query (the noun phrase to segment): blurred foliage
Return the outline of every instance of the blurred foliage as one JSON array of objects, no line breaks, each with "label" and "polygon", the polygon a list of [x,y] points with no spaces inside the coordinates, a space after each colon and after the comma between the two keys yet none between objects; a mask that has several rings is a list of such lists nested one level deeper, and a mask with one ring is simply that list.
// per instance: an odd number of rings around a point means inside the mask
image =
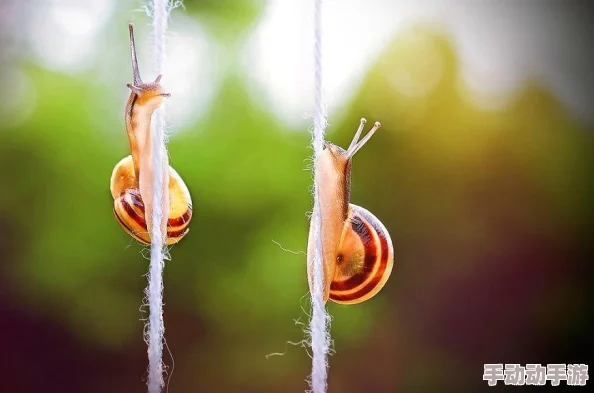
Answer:
[{"label": "blurred foliage", "polygon": [[[370,209],[390,229],[397,257],[390,282],[374,300],[352,308],[329,304],[336,355],[331,358],[330,391],[355,392],[432,391],[445,386],[467,391],[482,386],[467,376],[480,373],[480,364],[496,361],[545,362],[565,341],[583,337],[589,312],[583,268],[587,233],[592,222],[593,134],[536,80],[519,87],[508,106],[491,110],[476,108],[463,87],[456,53],[447,37],[420,26],[398,35],[370,71],[341,120],[328,131],[328,140],[347,146],[362,116],[382,122],[383,127],[354,160],[352,202]],[[301,391],[310,366],[305,350],[284,342],[302,340],[308,309],[304,254],[284,251],[275,242],[299,253],[306,249],[311,180],[308,124],[304,122],[301,130],[287,128],[247,88],[238,69],[230,69],[209,112],[197,123],[173,136],[168,145],[171,162],[185,180],[193,196],[195,214],[188,237],[173,249],[164,274],[166,338],[176,362],[170,391]],[[47,351],[69,350],[75,360],[64,361],[72,377],[73,392],[143,391],[140,379],[145,366],[140,305],[145,281],[147,249],[135,244],[120,228],[112,216],[108,182],[115,162],[128,153],[122,115],[125,100],[104,102],[112,93],[99,82],[53,73],[28,63],[24,68],[34,85],[37,96],[34,113],[19,125],[0,126],[0,167],[6,182],[0,193],[0,245],[3,249],[2,292],[36,321],[67,332],[67,342]],[[255,22],[263,7],[263,2],[221,1],[184,1],[189,13],[195,13],[228,40]],[[416,95],[402,93],[402,78],[413,84],[432,78],[435,66],[441,70],[429,92]],[[427,64],[427,44],[438,54]],[[284,357],[264,358],[271,352],[286,352]],[[24,381],[33,390],[40,388],[31,381]]]},{"label": "blurred foliage", "polygon": [[218,38],[222,41],[228,41],[237,38],[242,38],[241,34],[247,29],[255,24],[265,7],[266,2],[262,0],[185,0],[184,4],[189,13],[196,15],[203,24],[214,33],[213,36]]}]

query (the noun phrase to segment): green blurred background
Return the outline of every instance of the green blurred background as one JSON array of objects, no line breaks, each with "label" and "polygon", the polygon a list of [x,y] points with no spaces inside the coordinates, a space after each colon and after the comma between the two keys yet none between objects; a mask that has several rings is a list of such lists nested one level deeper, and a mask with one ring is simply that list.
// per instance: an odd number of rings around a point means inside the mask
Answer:
[{"label": "green blurred background", "polygon": [[[333,353],[330,359],[329,392],[474,392],[488,389],[482,377],[484,363],[590,363],[592,353],[591,244],[594,152],[590,89],[578,96],[536,73],[513,84],[503,100],[478,98],[466,84],[459,49],[439,18],[402,18],[415,2],[374,1],[372,6],[398,27],[372,59],[342,101],[330,92],[329,140],[346,147],[362,117],[383,122],[383,127],[354,159],[352,202],[371,210],[390,231],[396,252],[393,275],[378,296],[356,307],[331,304]],[[2,2],[0,6],[1,36],[0,165],[3,180],[0,190],[0,328],[3,337],[2,392],[143,392],[147,364],[142,321],[148,313],[142,306],[148,250],[130,239],[113,219],[109,180],[114,164],[129,153],[122,115],[131,79],[126,23],[135,22],[142,76],[150,80],[150,20],[139,10],[143,2],[102,0],[95,2]],[[170,42],[199,33],[200,52],[191,39],[167,60],[177,69],[164,77],[165,88],[171,80],[169,155],[172,164],[185,180],[194,200],[194,216],[188,236],[172,249],[164,274],[165,319],[169,392],[304,392],[311,365],[306,348],[288,343],[302,341],[309,310],[305,263],[311,181],[309,137],[311,96],[300,97],[296,107],[286,106],[263,86],[267,76],[246,53],[249,41],[282,1],[184,1],[186,7],[172,12]],[[577,31],[541,37],[547,48],[562,48],[565,54],[589,52],[591,10],[577,2],[524,2],[518,10],[507,0],[504,13],[493,13],[493,20],[518,13],[552,15]],[[329,1],[334,21],[358,13],[355,29],[374,29],[374,19],[363,0],[339,4]],[[559,79],[586,90],[591,86],[591,74],[577,57],[551,59],[567,66]],[[302,20],[299,35],[310,57],[311,19]],[[512,65],[546,50],[536,46],[516,57],[500,49]],[[468,7],[468,20],[488,14],[496,2]],[[293,81],[310,81],[311,67],[295,67]],[[511,23],[521,41],[526,26]],[[58,28],[74,41],[60,40],[53,30]],[[487,74],[477,85],[494,83]],[[280,97],[296,98],[291,91],[280,92]],[[579,114],[568,101],[587,109]]]}]

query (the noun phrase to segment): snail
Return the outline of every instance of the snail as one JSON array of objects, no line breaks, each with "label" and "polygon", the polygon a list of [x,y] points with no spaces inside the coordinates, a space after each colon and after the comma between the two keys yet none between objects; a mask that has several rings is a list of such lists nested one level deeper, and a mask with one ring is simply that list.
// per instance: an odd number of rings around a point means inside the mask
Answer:
[{"label": "snail", "polygon": [[[376,295],[386,283],[392,271],[394,255],[392,242],[389,234],[384,225],[369,211],[359,206],[349,203],[350,195],[352,158],[371,137],[381,125],[377,122],[367,135],[359,140],[366,123],[366,119],[361,119],[359,127],[347,151],[329,142],[324,142],[323,150],[316,159],[314,168],[318,189],[320,216],[320,230],[324,286],[324,303],[329,299],[339,304],[353,304],[360,303]],[[313,292],[313,268],[314,246],[313,231],[310,225],[307,256],[308,262],[308,279],[310,288]]]},{"label": "snail", "polygon": [[[110,189],[114,202],[114,213],[117,220],[125,231],[136,240],[144,244],[150,244],[151,240],[152,187],[153,163],[151,128],[151,117],[154,112],[170,94],[164,92],[160,84],[161,74],[151,83],[145,83],[140,79],[134,39],[133,24],[129,24],[131,57],[134,83],[127,85],[131,92],[125,111],[125,124],[130,147],[131,155],[123,158],[114,168],[111,176]],[[171,166],[167,165],[169,173],[164,173],[163,210],[169,214],[164,216],[161,225],[164,242],[169,245],[177,243],[190,231],[188,226],[192,216],[192,203],[189,191],[181,177]]]}]

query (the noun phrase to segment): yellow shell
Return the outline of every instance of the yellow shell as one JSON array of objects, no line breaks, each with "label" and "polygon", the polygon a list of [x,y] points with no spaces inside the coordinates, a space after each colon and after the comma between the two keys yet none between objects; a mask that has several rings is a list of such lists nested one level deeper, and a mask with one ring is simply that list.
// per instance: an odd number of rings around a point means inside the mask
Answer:
[{"label": "yellow shell", "polygon": [[[130,155],[121,160],[115,167],[112,173],[110,184],[110,189],[114,202],[114,213],[119,223],[126,232],[135,239],[144,244],[150,244],[150,238],[145,217],[145,207],[138,188],[138,180],[135,175],[132,156]],[[175,244],[185,236],[189,230],[189,223],[192,217],[192,204],[189,191],[181,178],[173,168],[169,165],[169,198],[170,204],[167,228],[167,245]]]}]

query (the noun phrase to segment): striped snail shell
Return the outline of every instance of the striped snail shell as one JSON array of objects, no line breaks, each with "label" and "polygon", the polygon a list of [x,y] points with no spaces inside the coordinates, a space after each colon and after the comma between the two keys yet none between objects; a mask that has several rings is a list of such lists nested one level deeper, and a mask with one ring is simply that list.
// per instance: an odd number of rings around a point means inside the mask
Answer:
[{"label": "striped snail shell", "polygon": [[[318,186],[317,195],[319,204],[321,253],[322,257],[325,302],[329,299],[339,304],[353,304],[360,303],[376,295],[386,283],[392,271],[394,258],[393,245],[388,232],[382,223],[369,211],[359,206],[349,203],[351,182],[352,157],[371,137],[380,126],[378,121],[366,136],[359,140],[366,121],[361,119],[360,125],[347,151],[329,142],[324,142],[324,149],[316,159],[314,170]],[[310,233],[308,243],[308,281],[313,293],[313,264],[316,245],[313,238],[314,228],[310,227]]]},{"label": "striped snail shell", "polygon": [[380,291],[387,281],[392,271],[394,256],[392,241],[384,225],[369,211],[357,205],[349,204],[349,212],[347,222],[344,229],[343,238],[337,250],[335,273],[330,285],[329,297],[332,301],[343,304],[352,304],[359,303],[371,298]]},{"label": "striped snail shell", "polygon": [[[151,242],[145,215],[145,207],[138,186],[138,181],[135,175],[132,155],[122,159],[115,167],[112,173],[110,185],[111,194],[114,200],[114,213],[117,220],[125,231],[136,240],[147,245]],[[170,165],[169,170],[169,197],[170,205],[167,226],[167,244],[171,245],[180,241],[189,231],[189,223],[192,217],[192,204],[190,194],[184,182],[175,170]]]}]

